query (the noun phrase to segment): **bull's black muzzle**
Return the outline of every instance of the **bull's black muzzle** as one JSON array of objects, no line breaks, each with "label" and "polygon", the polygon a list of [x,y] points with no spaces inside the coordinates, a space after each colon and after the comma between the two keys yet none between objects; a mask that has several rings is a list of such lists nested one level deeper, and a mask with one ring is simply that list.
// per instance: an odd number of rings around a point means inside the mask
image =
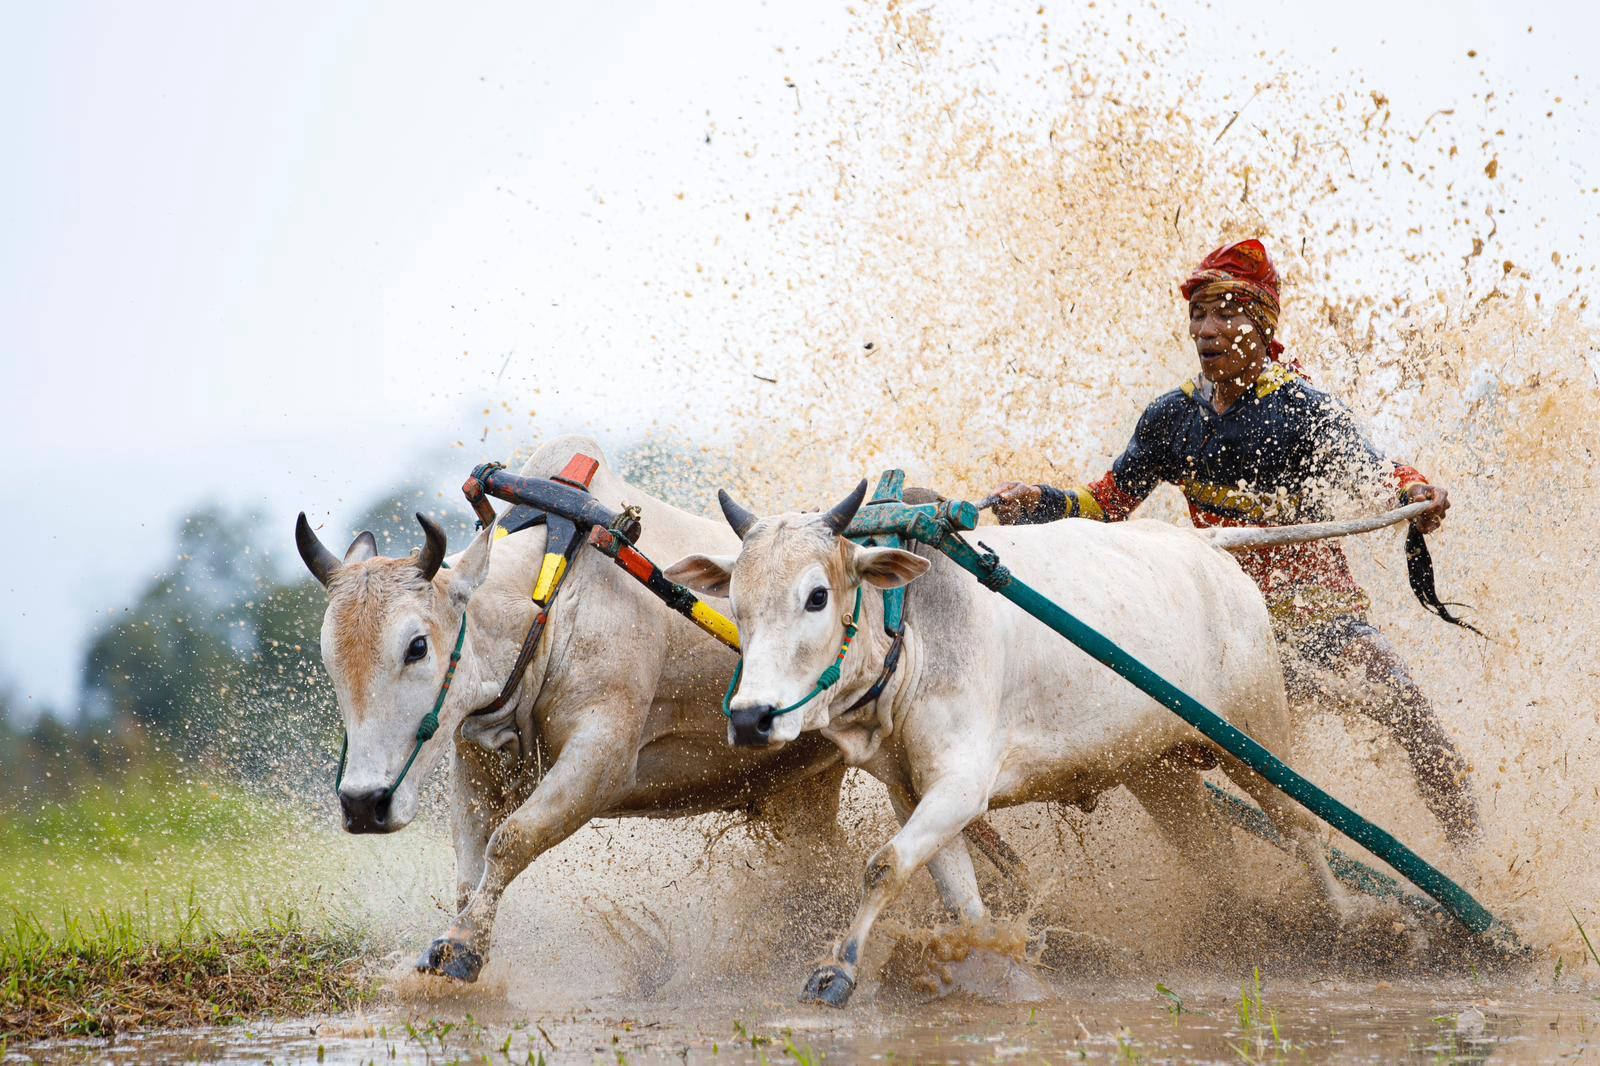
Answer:
[{"label": "bull's black muzzle", "polygon": [[729,716],[731,736],[735,746],[748,747],[765,747],[770,744],[773,725],[775,719],[774,708],[770,706],[757,706],[730,710]]},{"label": "bull's black muzzle", "polygon": [[341,790],[339,796],[344,818],[345,831],[355,834],[370,833],[386,833],[392,831],[390,820],[392,793],[387,787],[371,790],[352,792]]}]

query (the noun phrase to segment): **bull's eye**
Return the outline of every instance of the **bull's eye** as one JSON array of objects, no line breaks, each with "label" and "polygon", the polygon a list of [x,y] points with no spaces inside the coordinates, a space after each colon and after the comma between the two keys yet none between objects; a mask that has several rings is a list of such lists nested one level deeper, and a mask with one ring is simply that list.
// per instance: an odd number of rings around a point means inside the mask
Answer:
[{"label": "bull's eye", "polygon": [[828,588],[820,586],[812,590],[806,602],[806,610],[810,612],[821,611],[828,603]]},{"label": "bull's eye", "polygon": [[425,637],[417,636],[409,644],[404,657],[404,662],[408,664],[419,661],[427,655],[427,642]]}]

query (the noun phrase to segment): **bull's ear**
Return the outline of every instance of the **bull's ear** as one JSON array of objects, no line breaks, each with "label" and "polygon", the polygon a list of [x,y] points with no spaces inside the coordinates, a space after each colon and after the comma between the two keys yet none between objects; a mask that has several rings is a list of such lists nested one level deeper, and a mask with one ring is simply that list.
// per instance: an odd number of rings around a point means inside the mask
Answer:
[{"label": "bull's ear", "polygon": [[927,571],[931,565],[928,560],[905,550],[887,548],[862,548],[855,551],[851,559],[851,565],[857,580],[866,582],[881,589],[901,588]]},{"label": "bull's ear", "polygon": [[343,560],[343,565],[347,566],[373,558],[378,553],[374,535],[369,531],[362,531],[353,540]]},{"label": "bull's ear", "polygon": [[484,528],[449,570],[448,592],[454,604],[464,610],[469,599],[487,576],[492,549],[498,527],[497,523]]},{"label": "bull's ear", "polygon": [[722,598],[727,596],[731,579],[731,571],[735,561],[733,557],[713,557],[695,553],[667,567],[663,574],[671,581],[682,584],[695,591],[707,595]]}]

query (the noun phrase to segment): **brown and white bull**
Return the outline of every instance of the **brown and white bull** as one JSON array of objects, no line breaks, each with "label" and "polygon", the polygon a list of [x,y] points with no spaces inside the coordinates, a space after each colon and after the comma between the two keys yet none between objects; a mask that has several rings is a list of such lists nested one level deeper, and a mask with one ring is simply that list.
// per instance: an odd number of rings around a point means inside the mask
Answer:
[{"label": "brown and white bull", "polygon": [[[1213,815],[1196,765],[1217,765],[1257,802],[1292,845],[1320,896],[1343,918],[1352,905],[1332,876],[1307,816],[1255,773],[1213,745],[1167,710],[938,553],[860,547],[840,535],[862,502],[866,481],[828,514],[792,513],[759,519],[720,493],[725,516],[743,541],[736,556],[691,555],[667,569],[668,576],[705,594],[730,597],[744,652],[741,680],[729,703],[734,741],[766,751],[820,734],[836,742],[846,759],[884,782],[903,827],[866,862],[863,900],[849,929],[806,983],[801,999],[841,1006],[849,998],[872,923],[920,865],[943,862],[964,826],[991,808],[1044,800],[1081,804],[1118,785],[1127,786],[1190,866],[1202,871],[1233,869],[1229,831]],[[1223,547],[1250,547],[1360,531],[1395,519],[1205,534],[1152,520],[1107,524],[1084,520],[983,529],[984,538],[1013,571],[1277,753],[1289,750],[1290,716],[1269,618],[1259,590]],[[902,587],[916,578],[900,667],[876,705],[842,714],[878,677],[886,650],[878,589]],[[797,708],[833,661],[858,601],[859,633],[842,660],[840,681]],[[982,899],[972,897],[964,914],[975,921],[984,915]]]},{"label": "brown and white bull", "polygon": [[[552,607],[544,636],[512,702],[491,717],[470,715],[499,694],[536,610],[529,596],[546,546],[542,525],[499,541],[486,529],[444,568],[446,540],[437,526],[418,514],[427,541],[410,558],[380,558],[371,533],[359,534],[341,559],[319,542],[302,515],[295,531],[301,556],[329,594],[320,643],[349,742],[339,797],[348,831],[385,834],[405,827],[417,813],[419,789],[448,750],[452,758],[451,819],[456,861],[458,917],[418,960],[417,969],[472,982],[483,966],[501,893],[532,861],[596,817],[681,816],[731,809],[771,811],[806,832],[833,829],[844,768],[833,745],[820,736],[781,751],[730,749],[719,702],[733,663],[726,649],[663,605],[596,550],[578,552]],[[640,549],[650,556],[674,558],[697,548],[736,548],[727,527],[672,507],[617,477],[602,459],[590,492],[613,510],[636,504],[644,522]],[[440,726],[392,792],[445,676],[464,613],[468,617],[459,665],[440,712]],[[527,476],[552,476],[576,453],[602,457],[594,441],[568,436],[541,447],[520,471]],[[957,881],[938,885],[947,902],[977,897],[970,861],[956,867]]]}]

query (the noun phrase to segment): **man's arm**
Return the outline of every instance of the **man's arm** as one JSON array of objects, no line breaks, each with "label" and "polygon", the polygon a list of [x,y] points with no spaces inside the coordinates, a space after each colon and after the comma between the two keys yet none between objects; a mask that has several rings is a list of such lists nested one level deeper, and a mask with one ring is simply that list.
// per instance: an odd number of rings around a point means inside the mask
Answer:
[{"label": "man's arm", "polygon": [[1348,408],[1331,397],[1327,397],[1319,413],[1321,445],[1325,456],[1346,468],[1347,475],[1359,477],[1363,472],[1394,487],[1400,500],[1407,503],[1430,499],[1438,501],[1437,508],[1413,519],[1413,523],[1423,534],[1432,533],[1439,528],[1450,505],[1446,488],[1432,484],[1414,467],[1382,456],[1358,427]]},{"label": "man's arm", "polygon": [[1003,485],[996,493],[995,515],[1004,524],[1031,524],[1048,522],[1070,517],[1081,517],[1101,521],[1120,521],[1126,519],[1162,480],[1171,480],[1163,458],[1168,452],[1162,430],[1161,400],[1144,411],[1129,443],[1108,472],[1091,486],[1076,485],[1063,488],[1047,485],[1027,485],[1013,482]]},{"label": "man's arm", "polygon": [[[1083,517],[1108,521],[1105,510],[1095,495],[1092,486],[1073,486],[1062,488],[1041,484],[1037,486],[1008,481],[995,492],[995,514],[1002,524],[1039,524],[1071,517]],[[1105,479],[1113,478],[1109,472]]]}]

